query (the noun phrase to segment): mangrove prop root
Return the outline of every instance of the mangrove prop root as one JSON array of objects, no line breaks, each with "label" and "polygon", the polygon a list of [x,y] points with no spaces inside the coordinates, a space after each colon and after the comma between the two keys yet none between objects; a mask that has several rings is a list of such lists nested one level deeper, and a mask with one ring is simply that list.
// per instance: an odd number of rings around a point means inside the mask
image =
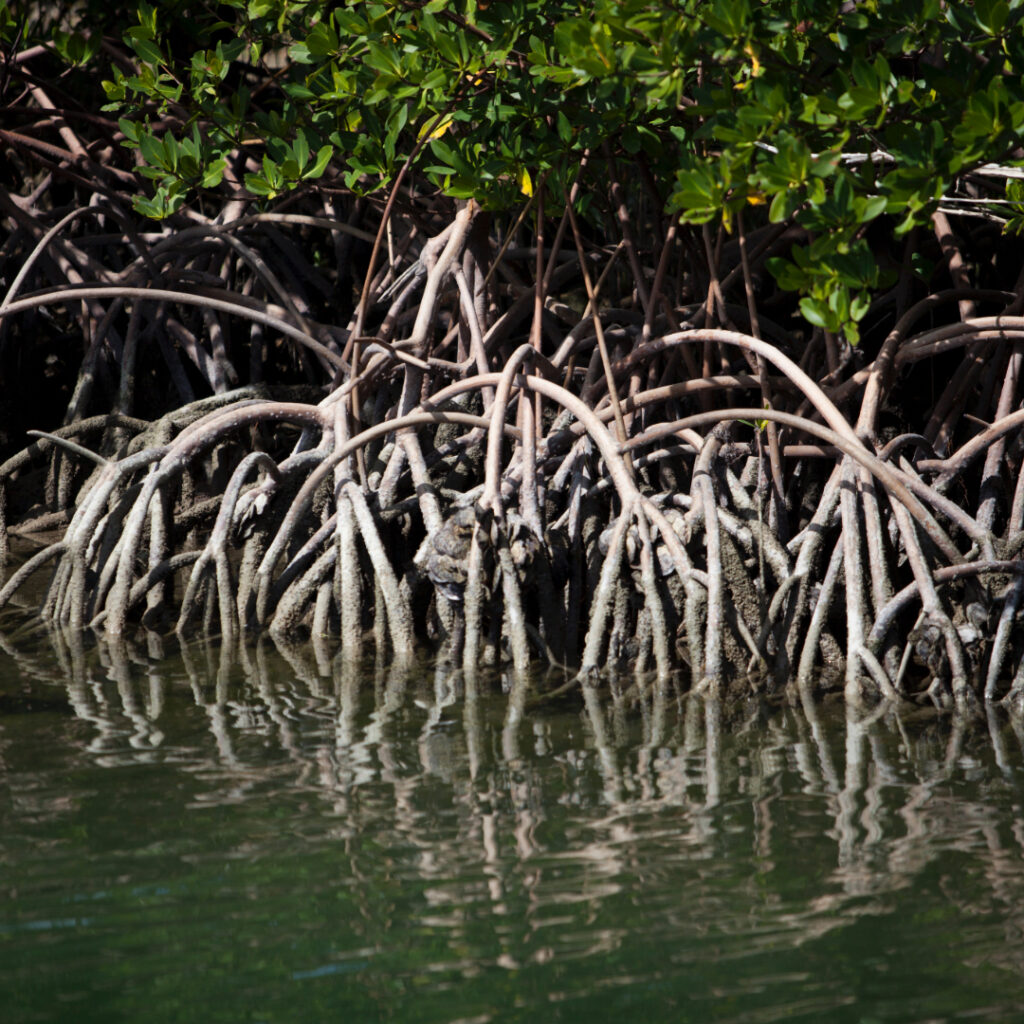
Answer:
[{"label": "mangrove prop root", "polygon": [[[78,206],[31,227],[21,212],[8,211],[27,239],[0,308],[0,330],[17,333],[41,310],[66,310],[86,338],[63,424],[50,424],[0,465],[0,566],[20,524],[65,523],[64,536],[25,558],[0,588],[0,608],[51,573],[39,603],[43,619],[78,631],[92,623],[114,639],[143,626],[236,633],[267,628],[281,641],[311,631],[322,661],[333,643],[354,658],[368,637],[400,662],[432,635],[471,686],[485,661],[506,660],[521,680],[535,656],[571,666],[588,686],[606,665],[625,660],[663,680],[683,668],[708,696],[749,675],[754,686],[794,686],[806,701],[818,680],[844,679],[847,698],[923,696],[948,692],[958,708],[1020,695],[1023,684],[1024,415],[1019,406],[1024,326],[1012,291],[962,287],[923,298],[881,329],[860,364],[835,335],[790,335],[757,307],[754,280],[761,249],[748,251],[743,233],[734,265],[705,233],[705,289],[682,296],[682,225],[670,224],[657,251],[645,250],[614,173],[613,244],[589,250],[577,211],[567,209],[549,248],[542,202],[500,230],[470,201],[438,221],[440,205],[423,207],[434,237],[397,224],[399,204],[418,200],[396,188],[380,221],[365,228],[316,213],[269,213],[217,223],[202,218],[139,235],[113,205]],[[345,254],[354,238],[375,243],[369,269],[340,268],[363,286],[348,324],[333,323],[324,302],[337,283],[309,260],[307,241],[321,231]],[[117,268],[104,268],[80,236],[94,221],[119,240]],[[261,383],[284,368],[315,380],[300,398]],[[142,409],[156,380],[173,399]],[[105,386],[115,410],[92,415]],[[750,326],[750,334],[718,326],[725,317]],[[617,274],[628,281],[623,295],[610,295]],[[933,377],[950,382],[922,400]],[[583,313],[567,298],[583,286]]]}]

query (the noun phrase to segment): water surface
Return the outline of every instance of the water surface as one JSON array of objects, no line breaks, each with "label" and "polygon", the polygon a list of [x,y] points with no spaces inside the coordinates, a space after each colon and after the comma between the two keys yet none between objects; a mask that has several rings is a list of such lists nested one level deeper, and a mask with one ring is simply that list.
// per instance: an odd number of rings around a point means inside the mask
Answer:
[{"label": "water surface", "polygon": [[268,643],[233,654],[213,648],[73,647],[38,639],[4,642],[0,670],[0,1021],[26,1021],[663,1021],[1024,1021],[1024,841],[1021,726],[1000,713],[966,728],[926,712],[858,721],[837,706],[732,709],[632,680],[532,707],[530,693],[493,678],[471,686],[440,668],[400,673],[342,664],[312,650],[280,652]]}]

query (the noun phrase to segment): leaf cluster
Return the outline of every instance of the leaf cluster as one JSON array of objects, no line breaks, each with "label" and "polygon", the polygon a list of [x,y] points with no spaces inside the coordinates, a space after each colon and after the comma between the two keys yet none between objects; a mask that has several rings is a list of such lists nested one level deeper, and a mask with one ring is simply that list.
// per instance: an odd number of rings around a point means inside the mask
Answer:
[{"label": "leaf cluster", "polygon": [[[529,0],[413,0],[331,3],[321,0],[230,0],[202,6],[159,0],[138,5],[132,24],[117,29],[133,70],[112,63],[103,84],[108,105],[155,192],[135,199],[138,211],[157,219],[175,213],[197,193],[217,188],[267,201],[323,179],[359,194],[387,188],[408,163],[433,190],[496,208],[510,207],[541,186],[557,206],[586,156],[598,162],[608,156],[658,184],[667,210],[687,224],[718,222],[731,231],[737,214],[802,227],[807,241],[768,265],[782,288],[798,291],[807,321],[856,341],[870,292],[886,282],[864,236],[867,225],[885,216],[897,236],[925,222],[951,188],[984,163],[1020,164],[1024,109],[1023,0],[977,0],[972,5],[884,0],[850,4],[835,0],[600,0],[590,3]],[[52,46],[70,64],[99,61],[98,40],[106,25],[53,27]]]}]

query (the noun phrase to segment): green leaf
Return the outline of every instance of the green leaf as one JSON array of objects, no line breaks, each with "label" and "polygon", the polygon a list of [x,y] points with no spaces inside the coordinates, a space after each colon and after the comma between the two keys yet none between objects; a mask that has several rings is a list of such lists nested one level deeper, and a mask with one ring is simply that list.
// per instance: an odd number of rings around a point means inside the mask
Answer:
[{"label": "green leaf", "polygon": [[118,122],[119,129],[125,137],[126,144],[138,145],[140,127],[133,122],[126,118],[120,118]]},{"label": "green leaf", "polygon": [[141,196],[134,196],[132,199],[132,206],[138,213],[149,218],[158,220],[162,219],[166,215],[163,205],[152,199]]},{"label": "green leaf", "polygon": [[714,0],[710,11],[704,14],[705,21],[727,39],[738,42],[746,37],[751,27],[750,23],[751,13],[748,0]]},{"label": "green leaf", "polygon": [[828,309],[820,300],[808,296],[800,299],[799,306],[802,314],[808,322],[817,327],[828,329],[831,321]]},{"label": "green leaf", "polygon": [[795,211],[799,204],[799,198],[788,184],[775,188],[765,185],[763,179],[759,182],[768,194],[774,194],[769,207],[769,220],[773,223],[781,223],[789,219]]},{"label": "green leaf", "polygon": [[139,25],[128,30],[125,35],[125,41],[143,61],[153,64],[161,64],[164,60],[163,54],[148,32]]},{"label": "green leaf", "polygon": [[859,222],[864,223],[873,220],[884,212],[888,202],[885,196],[873,196],[858,202],[859,210]]},{"label": "green leaf", "polygon": [[315,162],[312,167],[303,174],[304,180],[317,179],[321,177],[333,155],[334,147],[330,145],[325,145],[318,150]]},{"label": "green leaf", "polygon": [[305,133],[302,129],[299,129],[292,147],[295,162],[299,171],[305,168],[309,158],[310,150]]},{"label": "green leaf", "polygon": [[322,22],[314,26],[304,41],[308,53],[314,58],[321,59],[329,56],[337,52],[340,46],[339,37],[331,25]]},{"label": "green leaf", "polygon": [[148,164],[165,168],[165,152],[162,143],[152,135],[147,127],[144,133],[139,135],[138,142],[140,150],[144,159]]},{"label": "green leaf", "polygon": [[979,27],[989,36],[999,36],[1005,27],[1010,16],[1010,5],[1003,0],[973,0],[974,16]]},{"label": "green leaf", "polygon": [[211,189],[216,187],[221,183],[226,165],[227,161],[223,158],[218,158],[210,163],[204,170],[200,185],[203,189]]},{"label": "green leaf", "polygon": [[368,45],[368,50],[365,58],[366,64],[384,74],[397,78],[401,78],[401,63],[398,59],[396,51],[391,47],[386,47],[372,40]]},{"label": "green leaf", "polygon": [[251,193],[257,196],[270,197],[277,194],[277,190],[264,177],[253,174],[246,174],[244,180],[246,189]]},{"label": "green leaf", "polygon": [[810,277],[793,263],[781,257],[771,257],[766,262],[767,269],[777,280],[779,287],[785,291],[798,291],[808,286]]}]

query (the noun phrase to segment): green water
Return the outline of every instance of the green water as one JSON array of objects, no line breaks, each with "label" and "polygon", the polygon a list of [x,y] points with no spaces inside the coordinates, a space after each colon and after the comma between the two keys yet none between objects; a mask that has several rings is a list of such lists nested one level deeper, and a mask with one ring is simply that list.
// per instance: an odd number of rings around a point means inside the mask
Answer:
[{"label": "green water", "polygon": [[1024,1020],[1024,908],[1023,731],[1000,712],[961,731],[934,717],[848,721],[840,707],[724,710],[668,689],[620,687],[522,709],[528,695],[486,680],[474,688],[438,670],[403,675],[340,667],[309,651],[283,656],[267,643],[232,658],[216,650],[70,649],[36,639],[0,652],[0,1021],[103,1021],[692,1022]]}]

